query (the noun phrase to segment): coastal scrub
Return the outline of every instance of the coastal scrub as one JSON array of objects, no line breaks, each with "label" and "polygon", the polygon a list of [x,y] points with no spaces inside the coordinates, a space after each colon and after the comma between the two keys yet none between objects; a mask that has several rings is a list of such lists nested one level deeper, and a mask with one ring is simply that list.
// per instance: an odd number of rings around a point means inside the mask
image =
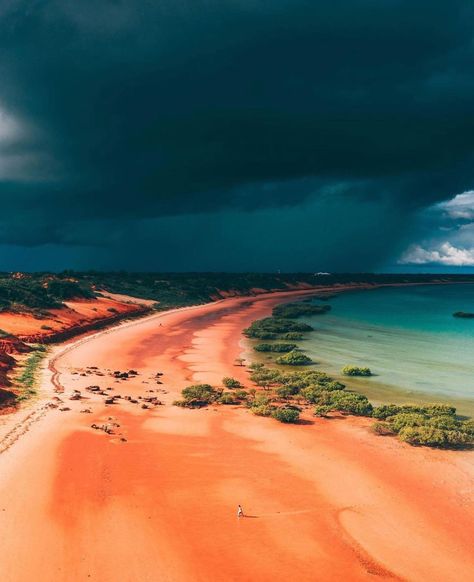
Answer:
[{"label": "coastal scrub", "polygon": [[37,387],[39,368],[43,360],[47,354],[47,349],[45,346],[38,344],[25,360],[24,366],[16,379],[16,384],[18,389],[18,393],[16,400],[20,402],[28,399],[37,394]]}]

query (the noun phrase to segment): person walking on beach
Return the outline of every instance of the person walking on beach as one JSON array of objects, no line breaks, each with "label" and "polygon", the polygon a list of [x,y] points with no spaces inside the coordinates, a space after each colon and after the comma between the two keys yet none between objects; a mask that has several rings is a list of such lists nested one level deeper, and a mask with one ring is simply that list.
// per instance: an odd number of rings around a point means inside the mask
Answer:
[{"label": "person walking on beach", "polygon": [[240,504],[238,505],[237,516],[238,518],[243,517],[244,517],[243,509],[242,508]]}]

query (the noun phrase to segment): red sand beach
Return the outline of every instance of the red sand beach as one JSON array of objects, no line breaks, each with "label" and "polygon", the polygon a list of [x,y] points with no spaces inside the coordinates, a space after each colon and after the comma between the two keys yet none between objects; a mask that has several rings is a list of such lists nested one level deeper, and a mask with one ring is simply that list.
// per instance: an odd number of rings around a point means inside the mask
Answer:
[{"label": "red sand beach", "polygon": [[[240,351],[241,330],[252,320],[269,313],[282,294],[245,298],[231,298],[212,304],[155,315],[53,349],[52,360],[68,411],[42,409],[54,394],[48,369],[43,376],[43,398],[34,405],[38,414],[29,421],[16,420],[19,438],[0,455],[0,577],[3,582],[70,582],[94,580],[98,582],[256,580],[367,580],[386,578],[419,581],[462,581],[474,578],[474,453],[441,451],[410,447],[393,439],[377,437],[368,432],[369,420],[351,418],[307,419],[307,424],[286,427],[270,419],[255,417],[243,409],[222,406],[193,411],[170,406],[182,388],[192,381],[219,383],[224,375],[236,376],[248,385],[245,369],[233,364]],[[117,404],[104,405],[104,398],[83,391],[89,385],[114,388],[109,394],[157,396],[165,405],[147,409],[120,398]],[[138,374],[126,380],[115,380],[107,370],[137,370]],[[90,428],[92,424],[117,423],[114,435]],[[67,399],[75,388],[85,396],[80,402]],[[248,516],[240,520],[235,516],[239,502]],[[161,384],[156,383],[156,372],[162,372]],[[92,414],[78,412],[88,406]]]}]

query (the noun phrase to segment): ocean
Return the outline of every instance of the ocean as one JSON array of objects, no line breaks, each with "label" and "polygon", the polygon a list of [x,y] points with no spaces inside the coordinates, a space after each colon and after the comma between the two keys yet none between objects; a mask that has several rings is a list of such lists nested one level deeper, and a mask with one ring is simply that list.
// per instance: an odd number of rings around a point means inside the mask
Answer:
[{"label": "ocean", "polygon": [[339,377],[341,368],[347,364],[351,364],[370,367],[375,376],[369,378],[345,379],[346,383],[370,397],[375,402],[453,402],[461,413],[474,415],[474,319],[453,318],[454,311],[474,311],[474,284],[453,284],[382,288],[338,294],[328,302],[332,307],[330,313],[303,319],[315,328],[300,345],[317,363],[317,367]]},{"label": "ocean", "polygon": [[[316,331],[305,334],[305,339],[297,344],[315,363],[314,368],[326,372],[345,383],[348,387],[367,395],[373,404],[390,403],[414,403],[441,402],[455,405],[459,413],[474,417],[474,319],[454,318],[453,313],[457,311],[474,312],[474,284],[450,284],[382,288],[340,293],[329,300],[332,310],[326,314],[299,319],[312,325]],[[348,378],[341,375],[341,368],[347,364],[369,367],[374,375],[369,378]],[[269,362],[277,356],[258,354],[251,348],[258,341],[246,340],[248,360]],[[312,300],[317,305],[322,301]]]}]

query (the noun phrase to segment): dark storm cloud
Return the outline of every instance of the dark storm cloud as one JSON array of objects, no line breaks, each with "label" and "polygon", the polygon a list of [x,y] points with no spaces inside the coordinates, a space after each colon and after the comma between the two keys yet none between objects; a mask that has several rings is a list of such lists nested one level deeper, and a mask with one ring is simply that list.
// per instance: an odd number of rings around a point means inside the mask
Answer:
[{"label": "dark storm cloud", "polygon": [[[355,201],[373,200],[375,209],[398,208],[389,215],[381,247],[390,252],[393,236],[416,210],[472,187],[474,108],[472,9],[469,1],[352,0],[327,2],[292,0],[149,1],[81,2],[70,0],[20,2],[11,0],[0,5],[0,117],[0,188],[0,241],[21,245],[99,243],[106,241],[105,231],[123,242],[132,222],[139,229],[142,220],[182,214],[204,214],[237,210],[252,211],[301,205],[312,209],[312,200],[334,195],[351,201],[352,220],[359,220]],[[366,245],[367,266],[379,256]],[[329,224],[338,224],[338,213],[325,216]]]}]

